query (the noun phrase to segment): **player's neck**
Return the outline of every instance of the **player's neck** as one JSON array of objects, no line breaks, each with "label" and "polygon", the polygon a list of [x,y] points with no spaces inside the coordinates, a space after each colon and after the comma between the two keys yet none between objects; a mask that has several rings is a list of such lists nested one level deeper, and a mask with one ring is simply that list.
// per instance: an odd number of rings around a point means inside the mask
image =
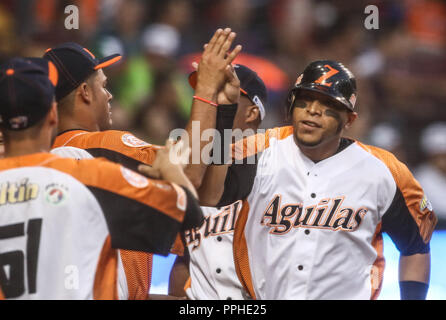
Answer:
[{"label": "player's neck", "polygon": [[337,153],[340,145],[340,138],[322,143],[316,146],[311,146],[311,147],[303,145],[296,141],[296,143],[304,155],[316,163],[332,156]]},{"label": "player's neck", "polygon": [[58,129],[58,133],[59,133],[71,130],[75,130],[80,129],[78,130],[95,131],[99,131],[97,124],[87,124],[87,122],[74,118],[72,118],[64,116],[60,116],[59,119]]},{"label": "player's neck", "polygon": [[23,139],[13,139],[5,137],[5,150],[4,157],[16,157],[31,154],[45,152],[49,152],[51,148],[51,137],[43,137],[35,138],[31,137]]}]

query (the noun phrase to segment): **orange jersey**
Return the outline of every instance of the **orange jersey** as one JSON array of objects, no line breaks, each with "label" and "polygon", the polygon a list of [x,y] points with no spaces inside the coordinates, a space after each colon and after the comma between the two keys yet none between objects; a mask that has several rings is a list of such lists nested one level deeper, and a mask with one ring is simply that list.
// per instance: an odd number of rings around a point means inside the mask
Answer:
[{"label": "orange jersey", "polygon": [[[128,168],[137,171],[137,165],[142,164],[151,165],[156,157],[156,151],[161,147],[144,142],[128,132],[122,131],[110,130],[104,131],[90,132],[83,130],[70,130],[58,135],[52,147],[58,154],[63,155],[64,149],[59,148],[69,147],[81,149],[87,151],[92,157],[103,157],[111,161],[119,163]],[[75,157],[75,155],[70,155],[70,157]]]},{"label": "orange jersey", "polygon": [[[71,157],[81,159],[93,157],[104,157],[111,161],[121,164],[126,167],[136,171],[139,164],[151,165],[155,159],[156,151],[161,147],[149,144],[137,138],[128,132],[112,130],[94,132],[90,132],[83,130],[70,130],[58,135],[53,146],[52,153],[65,157]],[[124,271],[120,273],[123,291],[128,291],[128,299],[147,299],[150,286],[153,256],[149,253],[136,252],[132,251],[121,251],[120,254]]]},{"label": "orange jersey", "polygon": [[[118,281],[119,257],[116,249],[136,250],[138,256],[142,251],[167,255],[178,233],[185,228],[201,222],[202,216],[197,202],[186,189],[170,183],[148,179],[124,167],[102,159],[80,160],[69,159],[46,153],[41,153],[0,160],[0,290],[6,298],[29,299],[119,299]],[[135,291],[128,294],[142,294]]]}]

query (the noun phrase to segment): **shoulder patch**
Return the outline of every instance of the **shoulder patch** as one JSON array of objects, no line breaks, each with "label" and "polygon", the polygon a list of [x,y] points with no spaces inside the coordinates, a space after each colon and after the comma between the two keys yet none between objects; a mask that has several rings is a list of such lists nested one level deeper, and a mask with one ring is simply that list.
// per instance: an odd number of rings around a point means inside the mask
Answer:
[{"label": "shoulder patch", "polygon": [[433,209],[433,208],[430,202],[427,198],[425,194],[420,202],[420,211],[425,211],[423,210],[428,209],[428,211],[432,211]]},{"label": "shoulder patch", "polygon": [[63,204],[66,200],[68,196],[68,190],[65,186],[55,183],[53,183],[45,187],[45,199],[49,204],[56,205],[54,206]]},{"label": "shoulder patch", "polygon": [[121,171],[122,175],[127,182],[131,185],[137,188],[144,188],[148,186],[149,184],[149,180],[145,177],[133,171],[122,166],[121,167]]},{"label": "shoulder patch", "polygon": [[121,140],[124,144],[130,147],[142,147],[149,146],[152,145],[138,138],[131,134],[127,133],[122,135]]}]

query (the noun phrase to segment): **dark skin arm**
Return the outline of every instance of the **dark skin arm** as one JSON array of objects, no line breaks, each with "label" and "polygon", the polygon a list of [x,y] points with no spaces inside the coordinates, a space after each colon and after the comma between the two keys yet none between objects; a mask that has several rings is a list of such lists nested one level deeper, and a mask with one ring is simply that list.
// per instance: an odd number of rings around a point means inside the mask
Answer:
[{"label": "dark skin arm", "polygon": [[[231,72],[230,66],[232,62],[241,50],[241,45],[236,46],[233,51],[228,54],[228,52],[236,35],[231,29],[227,28],[224,30],[218,29],[203,51],[203,55],[197,68],[197,84],[195,90],[195,95],[209,101],[216,102],[219,91],[223,88],[228,76]],[[192,104],[191,117],[186,127],[187,139],[192,152],[190,164],[185,169],[186,174],[196,188],[200,186],[207,167],[208,157],[201,157],[201,151],[210,141],[200,141],[197,145],[197,137],[202,137],[202,132],[208,129],[215,129],[216,123],[216,107],[195,98]],[[194,122],[200,125],[199,131],[192,135]],[[191,141],[195,139],[194,144]]]},{"label": "dark skin arm", "polygon": [[188,252],[186,250],[184,256],[177,256],[171,271],[169,279],[169,286],[168,291],[169,295],[179,297],[186,298],[186,293],[184,289],[185,285],[188,280],[190,276],[189,269],[189,263],[190,261]]},{"label": "dark skin arm", "polygon": [[[224,190],[224,184],[227,172],[230,165],[211,165],[206,167],[200,185],[197,189],[199,196],[201,206],[216,206],[218,202],[221,198]],[[227,73],[227,80],[223,87],[217,95],[217,100],[218,104],[235,104],[239,102],[240,96],[240,82],[235,71],[231,66],[230,72]]]},{"label": "dark skin arm", "polygon": [[424,283],[429,284],[430,274],[430,253],[425,254],[416,254],[409,256],[400,256],[399,267],[399,281],[415,281]]},{"label": "dark skin arm", "polygon": [[222,196],[224,191],[224,184],[229,166],[230,165],[223,165],[215,166],[211,165],[207,169],[202,181],[201,187],[197,191],[199,195],[200,205],[205,206],[215,207],[218,203]]}]

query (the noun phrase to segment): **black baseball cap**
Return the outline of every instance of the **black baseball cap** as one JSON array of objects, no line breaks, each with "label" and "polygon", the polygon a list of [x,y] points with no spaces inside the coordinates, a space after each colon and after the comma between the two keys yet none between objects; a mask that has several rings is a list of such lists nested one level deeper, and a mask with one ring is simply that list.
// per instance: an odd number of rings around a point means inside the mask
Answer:
[{"label": "black baseball cap", "polygon": [[[238,77],[240,81],[240,89],[241,93],[247,97],[259,108],[261,119],[262,121],[264,118],[266,113],[265,106],[267,102],[267,90],[265,85],[263,81],[256,72],[245,66],[240,64],[235,64],[234,68]],[[189,75],[189,83],[194,90],[196,85],[197,79],[197,72],[195,71]]]},{"label": "black baseball cap", "polygon": [[47,115],[55,98],[55,88],[58,82],[58,73],[56,68],[53,63],[41,58],[13,58],[0,66],[0,125],[9,130],[22,130],[31,127]]},{"label": "black baseball cap", "polygon": [[119,54],[114,54],[101,59],[97,59],[94,54],[87,49],[76,43],[72,42],[68,42],[46,50],[43,58],[52,61],[57,68],[59,73],[59,82],[56,88],[56,100],[59,101],[75,89],[91,75],[97,70],[98,70],[111,65],[118,61],[123,57]]}]

